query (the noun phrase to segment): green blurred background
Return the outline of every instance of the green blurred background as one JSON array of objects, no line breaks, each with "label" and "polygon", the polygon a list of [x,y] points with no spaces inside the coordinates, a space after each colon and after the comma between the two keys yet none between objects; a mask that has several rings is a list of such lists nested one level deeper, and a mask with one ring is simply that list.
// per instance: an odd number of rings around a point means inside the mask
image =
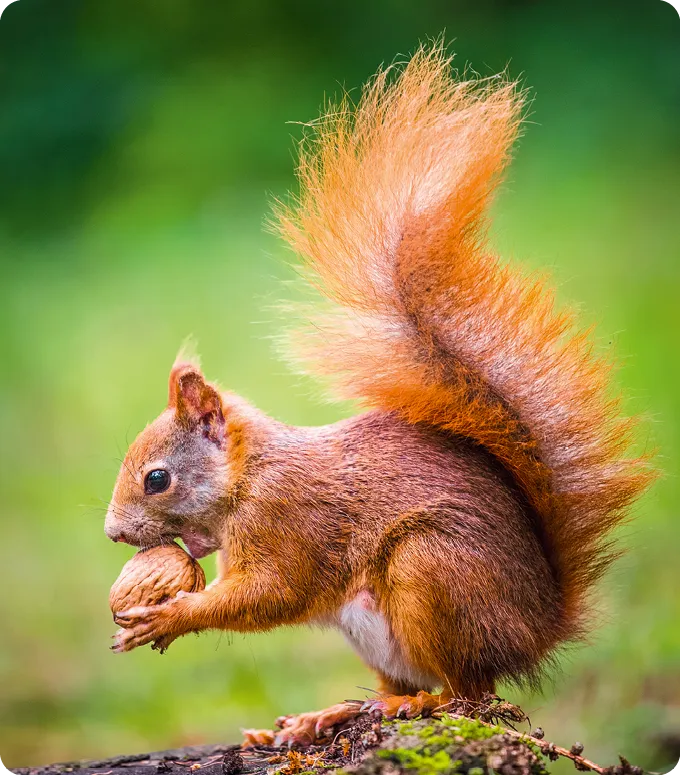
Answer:
[{"label": "green blurred background", "polygon": [[105,540],[103,514],[126,444],[164,406],[167,371],[187,334],[197,337],[206,373],[291,424],[328,422],[348,411],[316,401],[313,386],[290,374],[273,353],[270,338],[282,322],[271,309],[290,294],[284,249],[261,229],[271,199],[292,187],[294,121],[312,120],[326,95],[358,87],[377,67],[445,30],[460,65],[488,75],[506,67],[533,89],[532,115],[496,209],[494,240],[502,253],[554,272],[562,298],[582,303],[586,322],[597,322],[602,344],[615,343],[630,409],[648,411],[651,419],[642,444],[659,446],[665,477],[639,507],[623,538],[630,550],[601,588],[602,624],[591,645],[571,652],[540,696],[507,691],[560,744],[582,740],[590,757],[610,765],[619,751],[649,769],[668,770],[680,755],[680,573],[677,463],[680,452],[679,334],[680,330],[680,19],[671,6],[658,0],[577,3],[522,0],[347,0],[343,3],[189,0],[20,0],[7,8],[0,23],[0,217],[1,325],[0,754],[8,767],[205,742],[238,740],[240,726],[270,726],[275,716],[365,695],[375,681],[336,633],[300,629],[255,636],[207,634],[178,641],[164,658],[146,648],[120,657],[109,652],[108,588],[132,550]]}]

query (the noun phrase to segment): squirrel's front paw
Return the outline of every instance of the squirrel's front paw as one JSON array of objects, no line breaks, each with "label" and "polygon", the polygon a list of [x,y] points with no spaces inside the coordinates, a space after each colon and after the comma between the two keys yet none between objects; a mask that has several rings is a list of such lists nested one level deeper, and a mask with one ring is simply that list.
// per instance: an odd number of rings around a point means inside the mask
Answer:
[{"label": "squirrel's front paw", "polygon": [[171,634],[176,636],[184,633],[178,627],[177,606],[171,603],[161,605],[149,606],[138,606],[116,614],[113,620],[122,627],[114,636],[114,643],[111,649],[118,654],[158,640],[167,635]]}]

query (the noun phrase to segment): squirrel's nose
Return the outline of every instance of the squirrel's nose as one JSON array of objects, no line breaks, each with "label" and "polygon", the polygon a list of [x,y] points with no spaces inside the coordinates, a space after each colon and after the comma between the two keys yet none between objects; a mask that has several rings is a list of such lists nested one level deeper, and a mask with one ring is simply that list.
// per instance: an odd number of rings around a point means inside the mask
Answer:
[{"label": "squirrel's nose", "polygon": [[126,542],[127,538],[117,519],[109,512],[105,520],[104,531],[108,538],[114,542],[122,541]]},{"label": "squirrel's nose", "polygon": [[104,531],[107,537],[114,542],[125,541],[126,537],[122,527],[122,521],[119,519],[113,504],[110,504],[106,514],[104,526]]},{"label": "squirrel's nose", "polygon": [[125,539],[123,533],[120,529],[110,525],[105,525],[105,532],[108,538],[114,542],[118,542]]}]

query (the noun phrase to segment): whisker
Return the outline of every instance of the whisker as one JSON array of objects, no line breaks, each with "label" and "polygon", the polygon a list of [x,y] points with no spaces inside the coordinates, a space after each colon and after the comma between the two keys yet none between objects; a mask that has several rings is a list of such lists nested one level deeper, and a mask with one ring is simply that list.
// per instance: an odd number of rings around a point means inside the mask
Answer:
[{"label": "whisker", "polygon": [[117,505],[112,506],[114,512],[116,516],[122,516],[132,521],[137,521],[138,517],[135,515],[128,512],[123,508]]},{"label": "whisker", "polygon": [[[102,513],[106,513],[106,509],[102,506],[91,504],[78,504],[78,509],[83,509],[82,516],[95,516],[100,519]],[[87,512],[96,512],[91,514]]]},{"label": "whisker", "polygon": [[128,437],[130,429],[128,425],[125,436],[127,450],[127,455],[130,459],[132,463],[134,469],[141,470],[133,456],[131,451]]},{"label": "whisker", "polygon": [[[125,458],[115,458],[113,459],[119,462],[121,466],[125,468],[132,477],[135,478],[135,474],[126,461]],[[128,452],[128,456],[132,459],[131,455]]]},{"label": "whisker", "polygon": [[[122,463],[123,464],[129,473],[133,478],[135,478],[135,474],[133,470],[127,464],[124,459]],[[133,463],[133,467],[134,465],[134,461],[132,461]]]}]

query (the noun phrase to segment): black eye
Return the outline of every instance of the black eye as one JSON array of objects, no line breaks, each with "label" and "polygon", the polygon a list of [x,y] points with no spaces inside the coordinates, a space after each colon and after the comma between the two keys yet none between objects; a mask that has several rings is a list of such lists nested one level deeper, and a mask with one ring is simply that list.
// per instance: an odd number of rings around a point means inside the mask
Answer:
[{"label": "black eye", "polygon": [[145,479],[145,492],[148,494],[157,494],[163,492],[168,489],[171,481],[171,477],[168,471],[161,469],[155,469],[148,473]]}]

